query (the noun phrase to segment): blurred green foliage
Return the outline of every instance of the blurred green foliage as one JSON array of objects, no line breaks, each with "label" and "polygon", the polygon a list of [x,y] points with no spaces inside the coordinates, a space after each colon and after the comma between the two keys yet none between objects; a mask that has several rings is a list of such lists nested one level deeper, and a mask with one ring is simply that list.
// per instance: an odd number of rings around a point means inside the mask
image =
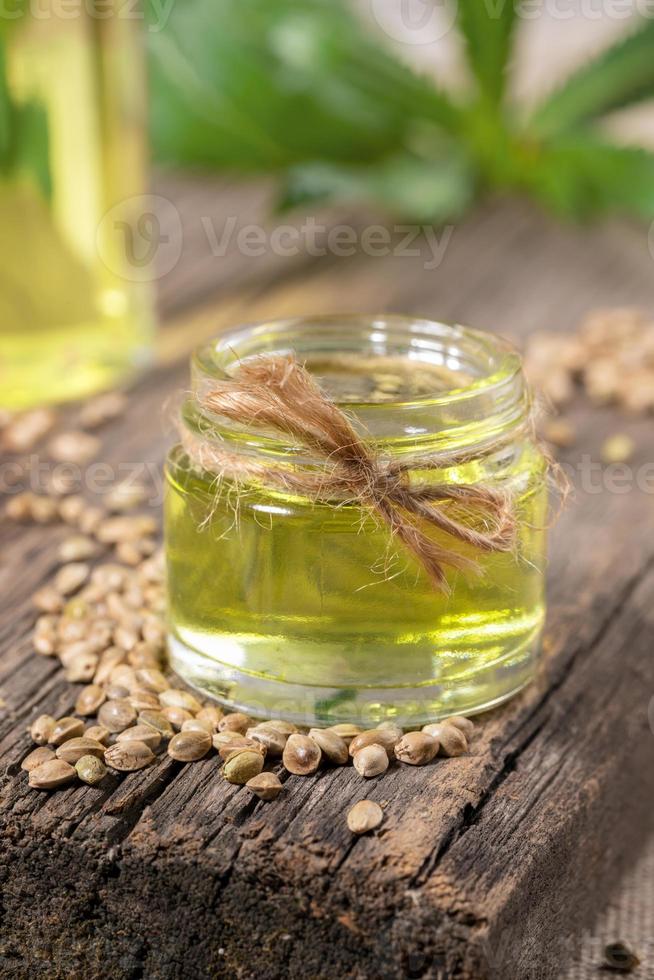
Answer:
[{"label": "blurred green foliage", "polygon": [[649,219],[654,218],[654,156],[642,148],[613,144],[603,135],[602,124],[608,113],[654,96],[654,20],[642,20],[628,37],[582,67],[529,114],[523,113],[507,99],[507,72],[520,22],[520,0],[458,0],[457,28],[462,37],[474,88],[451,96],[398,60],[357,17],[346,0],[185,0],[174,5],[164,29],[149,33],[152,81],[152,135],[156,159],[164,164],[202,167],[244,173],[279,173],[283,178],[282,206],[318,200],[353,198],[381,203],[391,212],[412,220],[436,222],[460,215],[481,193],[511,190],[530,195],[564,216],[579,218],[619,210]]},{"label": "blurred green foliage", "polygon": [[30,101],[20,104],[12,100],[7,78],[5,28],[0,31],[0,176],[9,179],[19,174],[29,174],[47,198],[52,191],[49,158],[49,140],[47,116],[45,109],[35,101]]}]

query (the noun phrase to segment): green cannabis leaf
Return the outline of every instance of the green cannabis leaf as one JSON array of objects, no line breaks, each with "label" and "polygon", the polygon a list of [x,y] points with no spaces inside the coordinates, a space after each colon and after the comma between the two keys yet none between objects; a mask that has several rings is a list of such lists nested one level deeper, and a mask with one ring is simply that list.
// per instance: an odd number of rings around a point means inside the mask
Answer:
[{"label": "green cannabis leaf", "polygon": [[375,160],[393,150],[416,122],[424,118],[449,131],[456,127],[459,113],[446,97],[380,49],[337,0],[191,0],[174,8],[168,28],[150,37],[155,149],[162,160],[237,166],[242,169],[278,169],[310,158],[347,162]]},{"label": "green cannabis leaf", "polygon": [[390,211],[417,221],[441,221],[462,213],[480,193],[499,189],[525,192],[565,216],[582,218],[617,210],[650,219],[654,217],[654,155],[643,149],[613,145],[601,132],[606,114],[654,96],[654,20],[642,20],[630,35],[582,67],[526,116],[507,100],[508,69],[520,24],[521,0],[458,0],[457,26],[463,41],[473,83],[472,91],[449,96],[431,79],[412,71],[383,46],[343,0],[188,0],[175,6],[164,29],[149,33],[152,85],[152,134],[155,156],[162,163],[255,173],[278,173],[282,178],[282,207],[318,200],[355,198],[383,203]]},{"label": "green cannabis leaf", "polygon": [[519,0],[459,0],[459,12],[458,23],[466,45],[469,66],[478,83],[480,94],[490,102],[499,103],[504,95],[508,59],[510,54],[513,34],[518,14]]},{"label": "green cannabis leaf", "polygon": [[640,28],[623,40],[577,71],[536,110],[532,121],[539,134],[556,134],[595,120],[612,111],[654,96],[654,20],[644,22]]}]

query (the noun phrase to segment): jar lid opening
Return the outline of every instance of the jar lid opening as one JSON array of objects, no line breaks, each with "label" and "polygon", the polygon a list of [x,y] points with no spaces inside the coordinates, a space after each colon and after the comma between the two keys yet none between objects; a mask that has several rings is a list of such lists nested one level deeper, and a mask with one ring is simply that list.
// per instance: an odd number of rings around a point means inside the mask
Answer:
[{"label": "jar lid opening", "polygon": [[[519,355],[509,343],[493,335],[454,324],[393,314],[367,315],[356,314],[300,317],[258,323],[229,330],[196,351],[193,361],[193,390],[197,397],[210,390],[212,381],[228,381],[243,360],[267,354],[294,354],[316,377],[319,383],[371,440],[396,451],[416,449],[428,441],[478,442],[485,437],[480,428],[487,429],[489,439],[500,429],[522,420],[529,404]],[[260,433],[254,437],[266,443],[266,436]]]}]

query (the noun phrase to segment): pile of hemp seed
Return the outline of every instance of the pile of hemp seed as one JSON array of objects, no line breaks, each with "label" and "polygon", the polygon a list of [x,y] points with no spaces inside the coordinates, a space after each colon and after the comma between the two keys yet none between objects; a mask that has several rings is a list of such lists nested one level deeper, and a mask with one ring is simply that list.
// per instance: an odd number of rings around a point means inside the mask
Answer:
[{"label": "pile of hemp seed", "polygon": [[[524,368],[529,381],[545,400],[548,415],[543,424],[543,436],[554,447],[564,449],[572,447],[577,441],[578,433],[565,412],[577,392],[582,392],[593,406],[614,406],[633,416],[642,416],[654,413],[654,319],[639,308],[609,308],[591,311],[572,332],[542,331],[533,333],[526,341],[524,353]],[[604,464],[627,463],[637,448],[634,441],[627,433],[618,431],[607,436],[601,445],[600,456]]]},{"label": "pile of hemp seed", "polygon": [[[163,556],[157,545],[159,523],[151,514],[134,512],[147,501],[147,489],[132,482],[114,485],[93,505],[62,479],[53,479],[45,492],[23,491],[10,495],[3,516],[12,522],[67,526],[70,530],[58,546],[59,570],[32,597],[37,616],[32,639],[36,654],[60,660],[67,682],[76,686],[74,713],[60,718],[41,713],[28,729],[35,746],[20,762],[32,789],[53,790],[79,783],[96,786],[111,772],[128,773],[146,768],[164,752],[179,763],[191,763],[216,752],[222,762],[222,777],[268,802],[281,794],[285,783],[265,764],[280,765],[289,773],[307,777],[324,765],[353,766],[364,780],[381,776],[393,761],[412,766],[426,765],[438,756],[457,757],[466,753],[474,724],[461,716],[406,733],[388,721],[369,731],[351,723],[303,730],[281,718],[259,722],[240,712],[224,712],[214,701],[202,701],[193,693],[177,686],[165,667],[165,601]],[[0,446],[13,453],[28,453],[41,443],[49,460],[83,466],[98,454],[102,443],[93,430],[125,411],[125,396],[114,391],[83,404],[75,428],[53,434],[58,415],[48,408],[0,418]],[[379,804],[361,799],[347,814],[347,825],[355,835],[377,829],[384,817]]]}]

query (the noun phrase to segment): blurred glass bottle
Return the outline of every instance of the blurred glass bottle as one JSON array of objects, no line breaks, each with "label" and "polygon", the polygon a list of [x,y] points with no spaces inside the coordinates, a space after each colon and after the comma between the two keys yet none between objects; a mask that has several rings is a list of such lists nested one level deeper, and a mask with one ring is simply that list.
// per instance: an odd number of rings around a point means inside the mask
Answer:
[{"label": "blurred glass bottle", "polygon": [[147,361],[152,328],[149,276],[136,252],[134,229],[143,216],[145,165],[145,84],[141,21],[125,12],[134,5],[88,1],[67,8],[56,0],[23,0],[12,17],[0,17],[0,405],[13,409],[77,397],[111,385]]}]

